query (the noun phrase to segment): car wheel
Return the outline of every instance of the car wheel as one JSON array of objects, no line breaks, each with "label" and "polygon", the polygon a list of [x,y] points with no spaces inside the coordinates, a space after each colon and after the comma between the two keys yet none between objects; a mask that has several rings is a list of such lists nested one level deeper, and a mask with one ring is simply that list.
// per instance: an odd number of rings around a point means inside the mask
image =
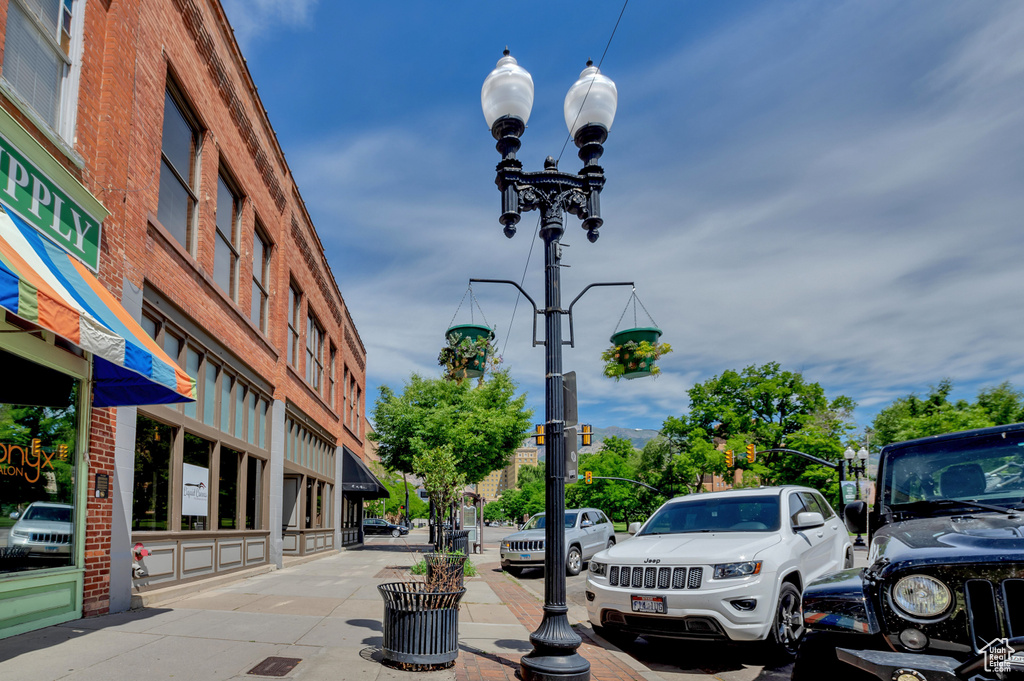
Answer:
[{"label": "car wheel", "polygon": [[567,575],[572,576],[578,575],[582,569],[583,561],[582,554],[579,548],[575,546],[571,546],[567,554],[566,561],[566,569]]},{"label": "car wheel", "polygon": [[846,552],[844,563],[844,569],[849,569],[854,567],[854,553],[852,547],[847,547]]},{"label": "car wheel", "polygon": [[620,648],[622,648],[633,643],[636,639],[636,635],[615,628],[595,625],[592,626],[594,633]]},{"label": "car wheel", "polygon": [[[839,661],[836,654],[836,648],[841,647],[859,649],[864,647],[865,640],[853,640],[854,636],[845,636],[823,632],[808,632],[800,642],[792,674],[791,681],[818,681],[825,670],[837,670],[837,666],[842,665],[842,678],[851,681],[867,681],[877,677],[848,665],[843,665]],[[866,638],[859,636],[855,638]]]},{"label": "car wheel", "polygon": [[782,586],[776,607],[772,627],[767,641],[770,653],[781,660],[790,660],[795,656],[804,631],[800,592],[792,583],[784,582]]},{"label": "car wheel", "polygon": [[391,531],[392,538],[393,537],[397,538],[401,535],[401,531],[397,528],[396,528]]},{"label": "car wheel", "polygon": [[606,548],[611,548],[615,546],[616,542],[615,538],[613,537],[612,537],[608,540]]}]

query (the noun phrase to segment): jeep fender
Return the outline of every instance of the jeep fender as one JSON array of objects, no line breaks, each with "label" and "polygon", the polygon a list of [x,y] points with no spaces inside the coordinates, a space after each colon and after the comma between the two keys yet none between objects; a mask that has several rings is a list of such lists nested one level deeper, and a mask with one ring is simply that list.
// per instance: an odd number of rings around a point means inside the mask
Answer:
[{"label": "jeep fender", "polygon": [[864,634],[878,634],[882,630],[865,594],[861,568],[854,568],[831,574],[807,585],[804,590],[802,604],[805,627],[813,631]]}]

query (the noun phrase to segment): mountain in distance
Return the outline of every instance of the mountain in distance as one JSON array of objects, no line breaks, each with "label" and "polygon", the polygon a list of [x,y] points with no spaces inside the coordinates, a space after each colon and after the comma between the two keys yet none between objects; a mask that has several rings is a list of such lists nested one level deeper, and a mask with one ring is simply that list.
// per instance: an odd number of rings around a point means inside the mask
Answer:
[{"label": "mountain in distance", "polygon": [[593,430],[593,442],[596,447],[601,442],[607,438],[612,437],[617,437],[631,441],[633,445],[636,449],[642,449],[646,443],[659,435],[659,431],[655,430],[626,428],[613,426],[603,428],[595,427]]}]

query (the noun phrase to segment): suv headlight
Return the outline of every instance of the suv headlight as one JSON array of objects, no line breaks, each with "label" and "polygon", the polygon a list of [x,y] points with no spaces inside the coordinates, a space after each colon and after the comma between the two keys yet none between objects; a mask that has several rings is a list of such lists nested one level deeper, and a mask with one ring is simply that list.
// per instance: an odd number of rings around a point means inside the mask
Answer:
[{"label": "suv headlight", "polygon": [[949,589],[944,583],[937,579],[926,575],[910,575],[899,580],[892,588],[891,593],[893,601],[899,609],[903,610],[906,614],[917,617],[935,617],[946,611],[951,603],[951,594]]},{"label": "suv headlight", "polygon": [[591,560],[589,564],[589,570],[593,575],[598,576],[605,576],[607,571],[607,564],[598,562]]},{"label": "suv headlight", "polygon": [[510,548],[510,541],[504,539],[501,543],[501,547],[506,550]]},{"label": "suv headlight", "polygon": [[23,539],[27,539],[30,533],[22,530],[11,530],[11,536]]},{"label": "suv headlight", "polygon": [[714,579],[723,579],[743,577],[760,574],[762,566],[762,561],[747,561],[741,562],[714,565]]}]

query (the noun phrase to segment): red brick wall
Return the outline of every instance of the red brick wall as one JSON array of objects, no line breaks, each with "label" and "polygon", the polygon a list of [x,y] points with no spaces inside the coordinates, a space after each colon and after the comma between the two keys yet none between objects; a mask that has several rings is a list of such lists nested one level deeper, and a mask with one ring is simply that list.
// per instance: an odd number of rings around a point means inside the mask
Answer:
[{"label": "red brick wall", "polygon": [[112,507],[112,495],[101,499],[95,497],[95,482],[97,473],[105,473],[113,479],[114,469],[114,446],[115,414],[113,409],[105,408],[92,410],[89,437],[89,467],[87,479],[88,495],[86,507],[85,564],[83,599],[83,617],[108,613],[109,608],[110,558]]}]

